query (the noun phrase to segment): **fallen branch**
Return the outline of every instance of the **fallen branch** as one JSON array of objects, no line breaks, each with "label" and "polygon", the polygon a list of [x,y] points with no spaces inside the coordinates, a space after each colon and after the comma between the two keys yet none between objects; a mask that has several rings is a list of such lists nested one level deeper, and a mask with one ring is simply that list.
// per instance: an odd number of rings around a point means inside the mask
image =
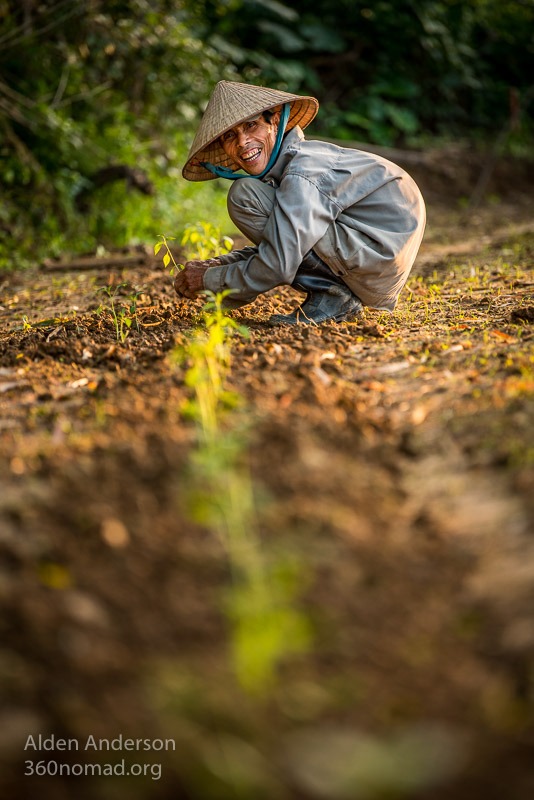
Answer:
[{"label": "fallen branch", "polygon": [[[154,255],[153,246],[140,244],[129,248],[116,248],[111,252],[101,255],[90,253],[69,258],[62,257],[48,258],[41,262],[41,269],[48,271],[69,271],[129,267],[141,265],[157,269],[161,269],[161,258]],[[183,259],[183,251],[178,248],[172,248],[171,250],[178,263]]]},{"label": "fallen branch", "polygon": [[116,267],[123,267],[137,265],[145,263],[148,259],[148,255],[144,252],[140,252],[135,254],[121,255],[95,256],[81,256],[68,261],[53,259],[47,259],[42,262],[42,267],[49,271],[62,271],[100,269]]}]

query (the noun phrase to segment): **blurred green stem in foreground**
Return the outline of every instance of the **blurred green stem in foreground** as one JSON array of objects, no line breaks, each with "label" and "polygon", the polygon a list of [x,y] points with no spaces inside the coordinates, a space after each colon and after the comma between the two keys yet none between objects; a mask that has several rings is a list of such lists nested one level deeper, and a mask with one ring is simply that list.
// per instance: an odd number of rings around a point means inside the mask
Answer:
[{"label": "blurred green stem in foreground", "polygon": [[188,364],[185,381],[195,394],[181,410],[197,424],[197,447],[191,458],[191,483],[188,489],[188,510],[192,519],[215,532],[223,544],[230,563],[233,579],[226,598],[225,608],[230,621],[233,666],[240,684],[251,693],[261,694],[274,685],[278,665],[289,655],[307,651],[311,642],[310,624],[302,612],[293,603],[303,580],[300,569],[283,556],[268,558],[260,542],[257,504],[246,456],[247,443],[243,430],[237,429],[230,411],[241,402],[241,398],[225,388],[231,365],[231,340],[236,332],[247,337],[248,331],[225,313],[222,306],[226,293],[215,295],[208,293],[208,300],[203,309],[205,329],[197,329],[188,345],[174,354],[177,360]]}]

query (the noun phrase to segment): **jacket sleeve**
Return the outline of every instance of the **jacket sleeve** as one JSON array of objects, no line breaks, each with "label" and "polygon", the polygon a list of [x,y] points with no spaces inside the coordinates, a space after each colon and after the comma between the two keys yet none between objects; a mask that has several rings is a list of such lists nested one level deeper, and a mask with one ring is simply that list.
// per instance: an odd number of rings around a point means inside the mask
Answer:
[{"label": "jacket sleeve", "polygon": [[304,257],[322,237],[329,226],[343,210],[327,193],[321,190],[315,181],[298,173],[289,171],[284,176],[276,193],[275,202],[256,252],[243,259],[208,269],[204,275],[204,287],[215,292],[232,289],[232,299],[242,303],[251,302],[257,295],[282,284],[292,284],[298,268]]},{"label": "jacket sleeve", "polygon": [[239,261],[245,260],[257,253],[257,246],[247,246],[243,248],[234,250],[219,256],[213,258],[221,265],[225,265]]}]

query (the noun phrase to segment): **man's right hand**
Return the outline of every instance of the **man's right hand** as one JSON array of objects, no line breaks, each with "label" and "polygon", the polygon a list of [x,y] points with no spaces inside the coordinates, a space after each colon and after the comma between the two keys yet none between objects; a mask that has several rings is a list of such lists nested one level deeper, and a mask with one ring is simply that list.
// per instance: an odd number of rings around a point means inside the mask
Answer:
[{"label": "man's right hand", "polygon": [[198,295],[204,289],[203,278],[205,271],[211,266],[205,261],[196,260],[187,262],[177,275],[174,282],[175,291],[181,296],[191,299],[195,299]]}]

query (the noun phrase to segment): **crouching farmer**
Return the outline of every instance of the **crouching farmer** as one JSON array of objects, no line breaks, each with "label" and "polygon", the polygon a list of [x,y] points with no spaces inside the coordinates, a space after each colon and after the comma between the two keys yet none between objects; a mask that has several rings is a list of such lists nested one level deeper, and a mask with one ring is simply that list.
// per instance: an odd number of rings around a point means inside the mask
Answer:
[{"label": "crouching farmer", "polygon": [[228,196],[228,211],[235,224],[254,245],[205,261],[188,261],[175,280],[176,293],[191,300],[206,288],[214,292],[232,290],[225,303],[230,309],[242,306],[275,287],[286,283],[308,295],[294,313],[270,316],[270,323],[295,325],[347,320],[359,315],[364,305],[392,312],[417,254],[425,226],[425,204],[416,183],[404,170],[387,160],[373,154],[304,138],[303,131],[319,110],[317,99],[240,83],[223,81],[217,84],[202,119],[182,173],[187,180],[204,181],[219,177],[233,180]]}]

